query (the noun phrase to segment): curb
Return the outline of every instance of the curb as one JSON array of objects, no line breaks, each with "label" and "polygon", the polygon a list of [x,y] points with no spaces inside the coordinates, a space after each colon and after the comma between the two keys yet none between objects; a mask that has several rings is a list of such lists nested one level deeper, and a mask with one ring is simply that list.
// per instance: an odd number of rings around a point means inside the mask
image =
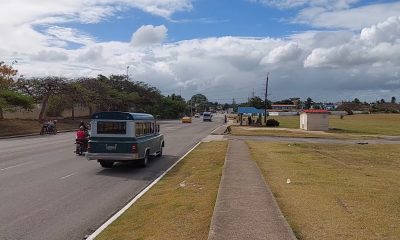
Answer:
[{"label": "curb", "polygon": [[94,232],[85,239],[87,240],[93,240],[103,231],[119,217],[126,211],[138,200],[148,191],[156,184],[171,170],[182,160],[203,142],[199,141],[198,143],[187,152],[170,167],[161,175],[156,179],[152,182],[138,194],[128,203],[120,210],[116,213],[104,223]]},{"label": "curb", "polygon": [[[0,140],[1,139],[18,138],[34,136],[40,136],[40,134],[36,133],[31,133],[33,134],[28,134],[16,135],[4,136],[0,136]],[[62,130],[56,132],[58,133],[63,133],[76,131],[76,129],[71,129],[69,130]],[[53,135],[51,134],[50,134],[48,135]]]}]

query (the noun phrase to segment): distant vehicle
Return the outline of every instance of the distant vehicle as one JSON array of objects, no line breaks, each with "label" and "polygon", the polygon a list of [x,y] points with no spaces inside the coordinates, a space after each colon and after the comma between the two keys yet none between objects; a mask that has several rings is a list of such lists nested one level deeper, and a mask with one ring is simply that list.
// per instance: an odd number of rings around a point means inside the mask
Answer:
[{"label": "distant vehicle", "polygon": [[182,123],[192,123],[192,118],[187,116],[186,116],[181,119]]},{"label": "distant vehicle", "polygon": [[197,113],[193,116],[196,118],[200,118],[200,114],[198,113]]},{"label": "distant vehicle", "polygon": [[140,113],[118,112],[99,112],[92,115],[90,137],[86,157],[89,160],[97,160],[103,168],[112,168],[115,162],[135,161],[139,161],[142,167],[147,167],[149,156],[163,156],[164,139],[163,135],[159,133],[159,126],[153,116],[149,114]]},{"label": "distant vehicle", "polygon": [[209,112],[204,112],[203,115],[203,121],[210,121],[211,123],[212,119],[212,114]]}]

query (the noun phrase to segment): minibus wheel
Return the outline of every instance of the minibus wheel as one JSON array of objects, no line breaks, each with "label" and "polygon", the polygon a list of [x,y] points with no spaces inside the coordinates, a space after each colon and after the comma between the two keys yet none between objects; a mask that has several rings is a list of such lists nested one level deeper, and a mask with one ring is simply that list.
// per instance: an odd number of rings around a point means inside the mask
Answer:
[{"label": "minibus wheel", "polygon": [[100,165],[104,168],[113,168],[114,162],[112,161],[99,160]]},{"label": "minibus wheel", "polygon": [[163,147],[160,147],[160,150],[157,156],[157,157],[161,157],[163,154]]},{"label": "minibus wheel", "polygon": [[141,161],[141,162],[140,166],[144,168],[145,167],[148,165],[149,153],[147,150],[145,156]]}]

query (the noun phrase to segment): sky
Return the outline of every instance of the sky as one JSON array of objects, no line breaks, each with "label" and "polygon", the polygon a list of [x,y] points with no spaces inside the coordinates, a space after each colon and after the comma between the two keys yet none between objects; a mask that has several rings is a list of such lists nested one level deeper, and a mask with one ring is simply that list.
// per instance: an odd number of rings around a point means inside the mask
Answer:
[{"label": "sky", "polygon": [[268,98],[274,101],[295,97],[303,99],[310,97],[315,101],[332,102],[358,99],[370,102],[383,98],[389,101],[393,95],[400,100],[400,1],[319,0],[102,0],[1,0],[0,6],[0,60],[12,65],[24,77],[43,76],[63,76],[71,78],[117,74],[128,75],[130,80],[145,82],[157,88],[165,95],[180,94],[186,99],[197,93],[202,93],[211,101],[220,103],[243,102],[254,95],[264,99],[266,76],[269,80]]}]

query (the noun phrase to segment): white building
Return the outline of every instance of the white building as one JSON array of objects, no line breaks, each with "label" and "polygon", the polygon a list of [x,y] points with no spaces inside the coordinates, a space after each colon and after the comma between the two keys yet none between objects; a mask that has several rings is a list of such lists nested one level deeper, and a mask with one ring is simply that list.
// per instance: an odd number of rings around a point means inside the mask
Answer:
[{"label": "white building", "polygon": [[312,131],[325,131],[329,130],[329,116],[330,112],[326,110],[314,109],[308,109],[310,110],[305,110],[301,112],[300,117],[300,129]]}]

